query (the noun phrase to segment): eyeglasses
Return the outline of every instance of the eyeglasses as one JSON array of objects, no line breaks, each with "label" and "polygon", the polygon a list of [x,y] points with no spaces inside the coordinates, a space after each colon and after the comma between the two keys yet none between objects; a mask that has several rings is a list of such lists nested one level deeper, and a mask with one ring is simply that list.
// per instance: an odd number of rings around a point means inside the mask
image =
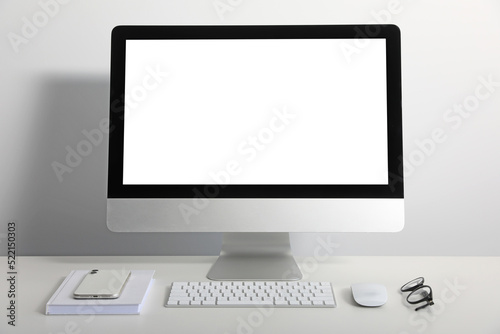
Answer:
[{"label": "eyeglasses", "polygon": [[413,304],[426,303],[414,309],[417,311],[430,305],[434,305],[432,294],[432,290],[430,286],[423,284],[424,280],[423,276],[418,278],[414,279],[402,286],[401,289],[402,292],[407,292],[411,291],[411,292],[406,299],[408,303]]}]

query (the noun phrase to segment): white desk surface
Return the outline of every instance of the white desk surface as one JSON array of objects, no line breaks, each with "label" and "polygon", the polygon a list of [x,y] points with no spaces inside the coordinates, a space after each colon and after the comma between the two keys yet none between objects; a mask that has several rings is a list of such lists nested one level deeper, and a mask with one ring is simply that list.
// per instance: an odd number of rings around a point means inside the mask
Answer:
[{"label": "white desk surface", "polygon": [[[325,309],[283,308],[270,309],[244,308],[223,309],[169,308],[164,307],[171,281],[203,281],[215,257],[109,257],[17,257],[16,327],[7,325],[8,287],[5,277],[0,284],[0,333],[72,333],[216,333],[220,334],[283,333],[376,333],[393,334],[434,333],[500,333],[500,257],[364,257],[296,258],[305,275],[304,281],[331,281],[333,285],[338,307]],[[155,281],[140,315],[80,315],[76,316],[58,315],[48,316],[44,315],[46,302],[72,269],[106,268],[155,269]],[[357,306],[351,297],[350,284],[357,282],[375,282],[385,284],[389,294],[388,303],[379,308],[365,308]],[[417,276],[425,276],[425,282],[433,288],[435,305],[416,312],[405,300],[406,295],[399,292],[400,286]],[[5,268],[3,277],[7,276],[7,257],[0,257],[0,267]]]}]

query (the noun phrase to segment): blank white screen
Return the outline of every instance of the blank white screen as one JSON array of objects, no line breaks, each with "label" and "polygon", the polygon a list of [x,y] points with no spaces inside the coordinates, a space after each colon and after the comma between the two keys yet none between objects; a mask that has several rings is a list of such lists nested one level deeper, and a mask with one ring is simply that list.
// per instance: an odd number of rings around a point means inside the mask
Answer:
[{"label": "blank white screen", "polygon": [[123,184],[384,184],[388,184],[387,147],[386,57],[385,39],[371,39],[369,48],[363,49],[354,61],[348,62],[341,51],[342,39],[292,39],[288,40],[128,40],[126,46],[124,159]]}]

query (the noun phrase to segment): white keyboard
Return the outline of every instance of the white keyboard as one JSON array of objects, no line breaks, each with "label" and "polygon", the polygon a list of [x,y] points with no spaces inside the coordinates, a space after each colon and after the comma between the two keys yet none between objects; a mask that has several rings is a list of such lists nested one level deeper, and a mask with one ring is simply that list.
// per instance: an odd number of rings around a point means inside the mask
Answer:
[{"label": "white keyboard", "polygon": [[256,307],[260,306],[281,307],[336,307],[336,303],[332,287],[329,282],[294,282],[272,281],[213,281],[209,282],[173,282],[166,307]]}]

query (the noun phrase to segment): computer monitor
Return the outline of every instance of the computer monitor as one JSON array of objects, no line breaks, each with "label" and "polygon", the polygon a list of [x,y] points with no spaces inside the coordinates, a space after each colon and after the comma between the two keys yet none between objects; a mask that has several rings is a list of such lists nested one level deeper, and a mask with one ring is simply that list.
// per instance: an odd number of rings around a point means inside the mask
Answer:
[{"label": "computer monitor", "polygon": [[404,200],[403,191],[400,34],[395,25],[306,25],[302,26],[119,26],[112,31],[110,122],[107,216],[108,229],[118,232],[224,232],[221,254],[207,277],[218,280],[296,280],[302,277],[291,253],[289,232],[397,232],[404,226]]}]

